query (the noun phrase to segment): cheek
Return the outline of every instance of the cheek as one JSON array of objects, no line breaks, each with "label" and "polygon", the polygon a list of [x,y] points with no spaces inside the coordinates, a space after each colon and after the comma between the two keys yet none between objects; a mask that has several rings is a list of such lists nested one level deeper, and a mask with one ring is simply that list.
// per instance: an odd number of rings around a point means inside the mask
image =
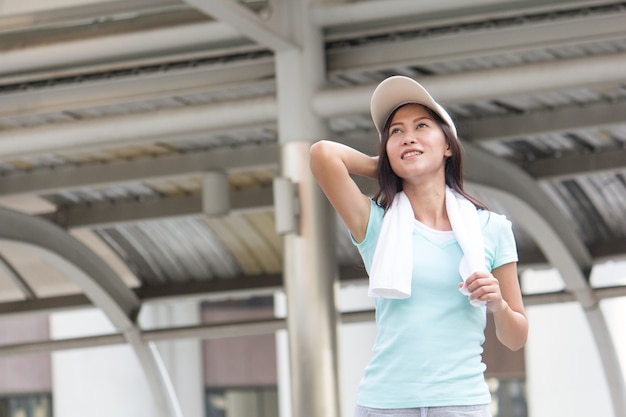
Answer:
[{"label": "cheek", "polygon": [[388,142],[387,143],[385,149],[387,155],[387,159],[391,162],[394,158],[392,156],[397,154],[397,150],[393,143],[390,141]]}]

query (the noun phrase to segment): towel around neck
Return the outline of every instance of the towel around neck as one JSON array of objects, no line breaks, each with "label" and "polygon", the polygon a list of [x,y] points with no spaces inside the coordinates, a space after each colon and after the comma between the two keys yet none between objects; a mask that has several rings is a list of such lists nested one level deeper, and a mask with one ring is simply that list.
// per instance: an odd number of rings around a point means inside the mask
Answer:
[{"label": "towel around neck", "polygon": [[[413,250],[412,239],[415,216],[409,199],[405,193],[402,191],[397,193],[391,205],[385,214],[370,271],[368,295],[372,297],[403,299],[411,296],[411,286],[413,263]],[[456,240],[464,253],[459,266],[460,277],[465,281],[473,272],[486,272],[483,239],[477,211],[475,205],[446,185],[446,194],[445,198],[446,210]],[[471,300],[472,305],[479,306],[485,306],[484,302],[477,300]],[[470,295],[464,285],[460,291],[466,295]]]}]

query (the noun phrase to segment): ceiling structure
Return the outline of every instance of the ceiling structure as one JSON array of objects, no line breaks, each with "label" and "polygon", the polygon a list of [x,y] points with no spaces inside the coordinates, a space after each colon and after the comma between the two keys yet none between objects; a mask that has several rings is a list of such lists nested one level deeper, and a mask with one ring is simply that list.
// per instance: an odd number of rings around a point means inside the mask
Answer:
[{"label": "ceiling structure", "polygon": [[[292,91],[279,91],[285,72],[277,71],[276,54],[302,47],[287,17],[295,2],[280,1],[178,0],[90,1],[54,0],[40,6],[6,0],[0,8],[0,200],[2,223],[0,234],[0,314],[56,310],[95,304],[108,312],[121,334],[83,344],[131,342],[151,373],[161,372],[137,336],[142,332],[133,321],[143,302],[199,295],[265,294],[283,286],[283,242],[275,227],[273,182],[282,175],[280,113]],[[406,0],[310,2],[304,19],[319,31],[324,60],[324,84],[305,105],[325,124],[330,137],[374,155],[378,139],[369,115],[369,98],[376,84],[391,74],[403,74],[421,81],[452,114],[466,147],[468,187],[493,209],[512,219],[520,253],[520,269],[550,264],[566,274],[562,290],[548,294],[524,294],[527,304],[579,300],[586,308],[600,346],[610,337],[597,305],[600,298],[626,295],[626,285],[594,286],[589,274],[593,265],[626,257],[626,3],[613,1],[546,1],[458,0],[423,3]],[[360,258],[338,220],[336,245],[341,281],[364,280]],[[604,363],[606,373],[614,364],[610,350]],[[76,252],[92,262],[81,268]],[[179,337],[183,330],[170,329],[170,337]],[[626,400],[613,397],[616,410]],[[364,190],[372,190],[372,183],[363,181]],[[4,352],[20,350],[9,345]]]}]

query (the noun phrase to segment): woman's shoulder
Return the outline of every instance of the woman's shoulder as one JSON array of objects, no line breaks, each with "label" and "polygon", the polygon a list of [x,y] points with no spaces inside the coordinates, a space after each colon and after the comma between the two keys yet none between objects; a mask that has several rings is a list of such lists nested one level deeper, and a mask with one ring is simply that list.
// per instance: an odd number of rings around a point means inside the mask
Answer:
[{"label": "woman's shoulder", "polygon": [[489,210],[483,209],[479,209],[478,213],[482,228],[494,231],[511,228],[512,224],[511,222],[505,215],[496,213]]}]

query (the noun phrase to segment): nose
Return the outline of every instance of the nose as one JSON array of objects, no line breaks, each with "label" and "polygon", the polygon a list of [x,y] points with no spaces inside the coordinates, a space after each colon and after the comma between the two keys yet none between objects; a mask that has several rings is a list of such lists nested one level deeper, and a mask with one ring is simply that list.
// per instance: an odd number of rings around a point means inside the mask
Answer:
[{"label": "nose", "polygon": [[407,145],[409,144],[413,144],[417,142],[417,140],[414,134],[410,133],[406,135],[405,135],[403,140],[403,144]]}]

